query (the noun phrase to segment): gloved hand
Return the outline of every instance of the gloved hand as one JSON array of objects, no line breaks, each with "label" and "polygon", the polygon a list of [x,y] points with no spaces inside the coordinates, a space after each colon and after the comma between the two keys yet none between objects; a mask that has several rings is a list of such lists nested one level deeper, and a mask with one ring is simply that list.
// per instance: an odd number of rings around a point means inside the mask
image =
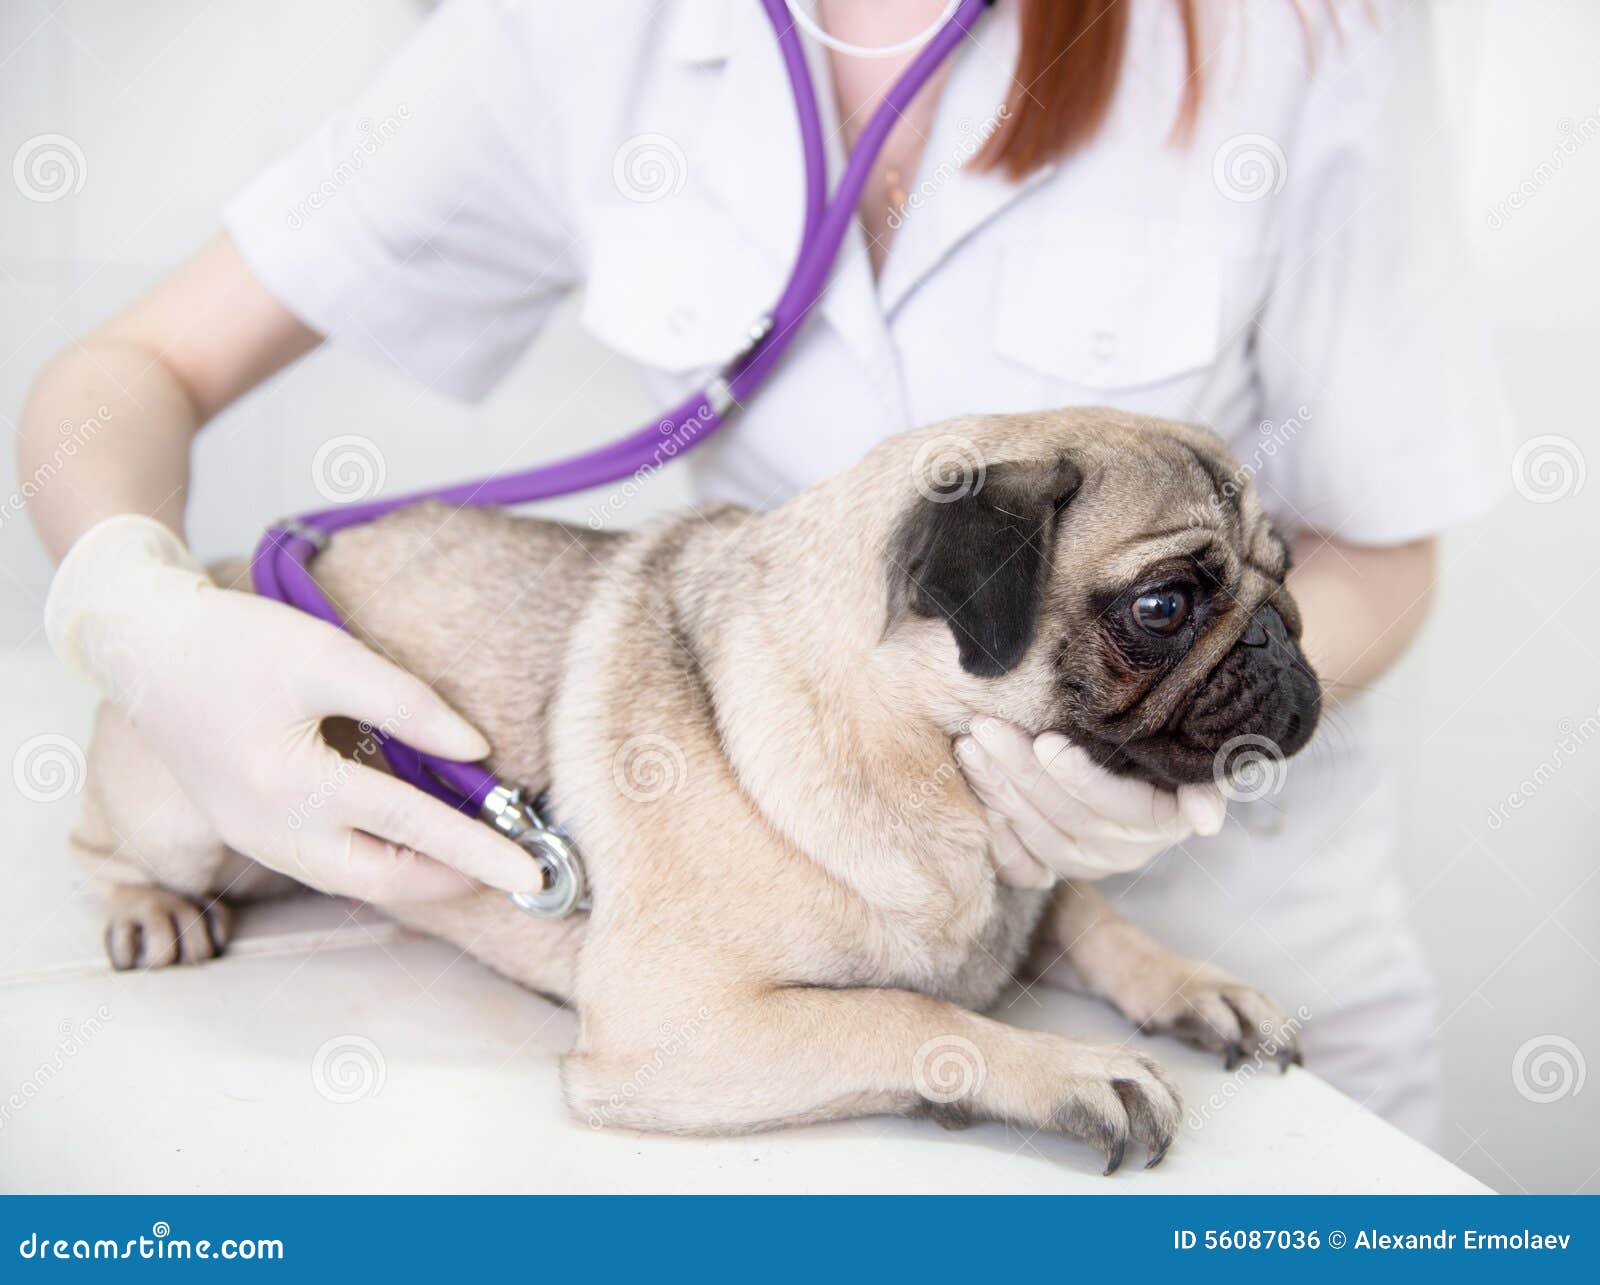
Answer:
[{"label": "gloved hand", "polygon": [[1019,727],[993,719],[981,719],[956,742],[956,755],[974,792],[988,809],[996,840],[996,857],[1002,882],[1021,887],[1048,887],[1056,878],[1096,879],[1139,869],[1166,848],[1195,834],[1214,835],[1225,819],[1226,799],[1214,785],[1184,785],[1175,793],[1107,772],[1058,732],[1032,737]]},{"label": "gloved hand", "polygon": [[418,749],[462,760],[478,760],[490,752],[487,740],[427,686],[343,632],[277,602],[214,586],[176,535],[149,517],[122,514],[95,525],[72,546],[53,583],[46,609],[46,631],[58,656],[120,706],[231,848],[325,892],[387,902],[440,899],[472,890],[474,879],[514,892],[540,887],[538,867],[514,842],[392,776],[343,758],[323,741],[318,723],[337,714],[392,733]]}]

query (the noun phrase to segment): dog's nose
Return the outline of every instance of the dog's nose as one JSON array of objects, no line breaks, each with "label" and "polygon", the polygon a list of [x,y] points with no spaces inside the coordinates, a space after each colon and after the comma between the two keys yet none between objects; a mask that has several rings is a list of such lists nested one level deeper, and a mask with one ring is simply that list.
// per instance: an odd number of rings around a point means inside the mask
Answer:
[{"label": "dog's nose", "polygon": [[1258,610],[1252,618],[1247,629],[1239,641],[1242,646],[1261,648],[1269,645],[1273,638],[1282,639],[1286,637],[1286,628],[1276,608],[1270,605],[1265,605]]}]

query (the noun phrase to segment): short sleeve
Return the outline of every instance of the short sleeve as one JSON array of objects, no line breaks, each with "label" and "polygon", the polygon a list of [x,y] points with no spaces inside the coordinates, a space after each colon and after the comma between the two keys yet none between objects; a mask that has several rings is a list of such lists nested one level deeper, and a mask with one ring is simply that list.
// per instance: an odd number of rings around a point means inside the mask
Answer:
[{"label": "short sleeve", "polygon": [[1510,483],[1509,416],[1490,352],[1484,310],[1476,299],[1434,74],[1434,53],[1427,5],[1338,6],[1342,22],[1314,34],[1314,79],[1295,135],[1285,147],[1288,174],[1280,194],[1280,254],[1255,333],[1263,418],[1287,445],[1261,476],[1266,499],[1288,522],[1359,543],[1388,544],[1429,536],[1484,513]]},{"label": "short sleeve", "polygon": [[334,341],[388,362],[429,386],[468,400],[483,397],[528,346],[556,304],[580,279],[577,248],[559,200],[549,140],[553,133],[520,7],[481,0],[457,0],[430,17],[375,82],[302,144],[258,177],[227,207],[223,222],[247,263],[271,293],[312,328]]}]

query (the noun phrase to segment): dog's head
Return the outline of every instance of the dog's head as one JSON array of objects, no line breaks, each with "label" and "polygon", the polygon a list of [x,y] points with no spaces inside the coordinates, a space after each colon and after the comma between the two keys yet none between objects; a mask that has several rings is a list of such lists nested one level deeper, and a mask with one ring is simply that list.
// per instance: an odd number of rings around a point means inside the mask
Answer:
[{"label": "dog's head", "polygon": [[912,492],[888,543],[889,635],[917,620],[944,628],[919,633],[939,654],[931,662],[961,706],[1020,723],[1034,732],[1059,729],[1110,769],[1169,787],[1211,778],[1229,744],[1268,742],[1285,757],[1307,744],[1320,716],[1320,687],[1300,648],[1300,615],[1284,586],[1289,550],[1257,502],[1247,476],[1216,436],[1192,427],[1099,408],[1044,414],[976,417],[909,435],[896,450]]}]

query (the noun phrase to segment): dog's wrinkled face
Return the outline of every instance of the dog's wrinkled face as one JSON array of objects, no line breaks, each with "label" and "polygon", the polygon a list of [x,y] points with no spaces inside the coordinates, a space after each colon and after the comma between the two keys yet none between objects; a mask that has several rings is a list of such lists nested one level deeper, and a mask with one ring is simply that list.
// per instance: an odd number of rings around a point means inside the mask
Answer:
[{"label": "dog's wrinkled face", "polygon": [[966,443],[983,464],[951,492],[922,491],[900,522],[890,549],[890,611],[944,620],[954,638],[968,693],[981,709],[1036,730],[1059,729],[1110,769],[1168,787],[1215,778],[1236,745],[1287,757],[1308,743],[1320,714],[1320,687],[1299,646],[1299,614],[1284,586],[1289,550],[1256,501],[1245,474],[1215,437],[1198,429],[1108,411],[1037,418],[1038,454],[1018,432],[1019,416],[973,421]]}]

